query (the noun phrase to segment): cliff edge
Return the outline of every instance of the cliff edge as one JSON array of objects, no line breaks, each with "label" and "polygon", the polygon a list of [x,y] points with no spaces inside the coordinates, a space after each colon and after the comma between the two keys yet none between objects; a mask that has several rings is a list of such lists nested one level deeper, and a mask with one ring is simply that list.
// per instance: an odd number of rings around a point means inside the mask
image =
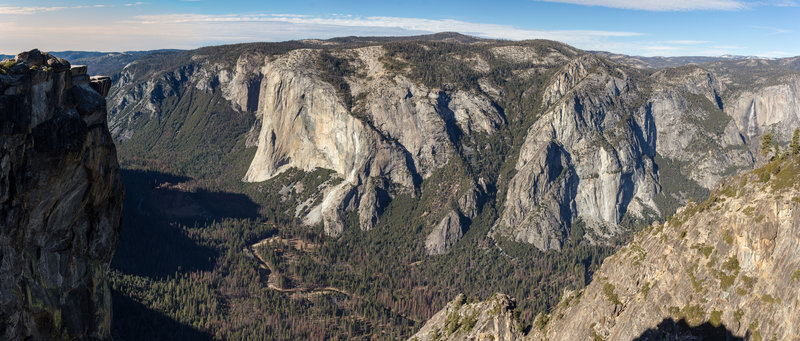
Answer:
[{"label": "cliff edge", "polygon": [[115,148],[107,127],[105,97],[110,87],[110,79],[106,77],[88,77],[85,67],[70,65],[67,61],[33,49],[0,63],[0,340],[111,339],[111,294],[107,281],[108,268],[120,236],[121,210],[124,191]]},{"label": "cliff edge", "polygon": [[[550,340],[788,340],[800,335],[798,307],[800,303],[797,283],[800,279],[800,258],[796,251],[800,244],[800,156],[784,153],[773,161],[753,171],[722,181],[706,201],[698,204],[691,202],[662,224],[656,223],[636,235],[633,241],[605,260],[589,285],[583,289],[565,291],[560,303],[547,314],[538,314],[527,336],[517,329],[498,328],[498,323],[488,330],[503,332],[507,339]],[[486,339],[463,330],[452,302],[427,322],[415,336],[419,340],[463,340]],[[513,316],[512,307],[499,311],[488,304],[492,300],[470,304],[469,316],[481,316],[476,321],[470,320],[469,326],[480,325],[486,321],[506,321],[505,316]]]},{"label": "cliff edge", "polygon": [[593,282],[583,290],[566,294],[560,304],[547,316],[540,316],[533,331],[533,340],[578,340],[583,339],[628,340],[633,339],[656,340],[716,339],[781,340],[795,339],[800,333],[799,295],[796,283],[800,278],[800,258],[796,251],[800,245],[800,157],[784,155],[757,170],[722,181],[706,201],[696,204],[691,202],[663,224],[656,224],[638,234],[632,242],[607,259],[595,274]]}]

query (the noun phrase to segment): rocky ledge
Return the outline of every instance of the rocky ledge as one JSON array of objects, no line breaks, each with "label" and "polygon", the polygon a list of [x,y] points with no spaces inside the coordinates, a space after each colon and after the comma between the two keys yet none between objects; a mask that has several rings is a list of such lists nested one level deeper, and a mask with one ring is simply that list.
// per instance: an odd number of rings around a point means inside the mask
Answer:
[{"label": "rocky ledge", "polygon": [[513,322],[513,304],[503,304],[512,300],[501,294],[485,302],[467,303],[461,295],[431,318],[412,339],[423,340],[746,340],[795,340],[800,333],[800,288],[797,284],[800,280],[800,223],[800,155],[790,156],[783,153],[777,159],[756,170],[722,181],[703,203],[689,203],[664,223],[656,223],[637,234],[633,241],[605,260],[589,285],[581,290],[566,290],[560,302],[547,314],[538,314],[526,335]]},{"label": "rocky ledge", "polygon": [[109,77],[88,77],[85,67],[72,67],[67,61],[33,49],[0,63],[0,340],[111,339],[111,295],[107,281],[108,268],[120,236],[121,208],[124,192],[115,148],[107,127],[105,97],[110,86]]},{"label": "rocky ledge", "polygon": [[540,315],[531,336],[533,340],[582,340],[591,339],[614,340],[689,340],[704,339],[791,340],[800,335],[800,288],[796,285],[800,278],[800,188],[800,157],[785,156],[751,172],[722,181],[707,200],[701,203],[690,203],[663,224],[655,224],[638,234],[631,243],[605,260],[589,286],[582,290],[565,294],[560,304],[548,316]]},{"label": "rocky ledge", "polygon": [[436,340],[486,340],[503,341],[518,340],[524,335],[517,317],[514,313],[516,301],[506,295],[498,293],[491,300],[469,303],[463,294],[460,294],[443,309],[436,314],[413,336],[409,340],[413,341]]}]

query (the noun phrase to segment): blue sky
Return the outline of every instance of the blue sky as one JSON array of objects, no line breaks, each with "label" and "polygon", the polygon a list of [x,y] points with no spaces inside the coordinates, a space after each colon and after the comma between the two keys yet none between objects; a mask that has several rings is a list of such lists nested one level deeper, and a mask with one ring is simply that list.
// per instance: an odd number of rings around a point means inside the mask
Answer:
[{"label": "blue sky", "polygon": [[109,51],[142,50],[166,48],[191,48],[237,42],[270,41],[355,35],[408,35],[447,31],[455,31],[482,37],[518,40],[539,38],[558,40],[586,50],[599,50],[636,55],[655,56],[736,54],[775,57],[800,55],[800,0],[752,1],[748,0],[565,0],[423,1],[419,0],[369,1],[297,0],[293,1],[195,0],[141,1],[102,0],[90,1],[0,1],[0,53],[12,54],[35,47],[48,51],[73,50]]}]

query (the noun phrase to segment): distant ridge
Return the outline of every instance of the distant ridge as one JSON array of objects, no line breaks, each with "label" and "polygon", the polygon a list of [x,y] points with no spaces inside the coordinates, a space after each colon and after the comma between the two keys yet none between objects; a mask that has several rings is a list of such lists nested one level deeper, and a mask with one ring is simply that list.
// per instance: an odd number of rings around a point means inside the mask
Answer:
[{"label": "distant ridge", "polygon": [[[156,53],[181,51],[174,49],[158,49],[160,50],[138,51],[110,52],[88,51],[76,51],[72,50],[64,51],[49,52],[51,55],[71,61],[75,65],[86,65],[88,74],[95,75],[112,75],[120,71],[126,65],[145,55]],[[0,55],[0,60],[16,57],[12,55]]]},{"label": "distant ridge", "polygon": [[[108,52],[92,51],[65,51],[49,52],[55,56],[70,60],[77,65],[87,65],[89,74],[113,75],[118,72],[126,65],[146,55],[179,53],[183,52],[196,53],[215,53],[221,48],[227,51],[233,57],[244,51],[259,51],[268,50],[272,51],[289,50],[300,48],[323,48],[327,46],[342,48],[382,44],[396,42],[422,41],[469,44],[476,43],[505,41],[501,39],[481,38],[456,32],[441,32],[432,34],[405,36],[350,36],[327,39],[306,39],[276,42],[250,42],[200,47],[192,50],[164,49],[141,51]],[[635,56],[605,51],[585,51],[592,54],[610,59],[621,64],[641,69],[655,69],[682,66],[692,64],[702,65],[718,62],[731,62],[751,60],[760,60],[769,61],[795,71],[800,71],[800,56],[784,58],[766,58],[755,56],[725,55],[719,56],[679,56],[667,57],[659,56],[653,57]],[[15,57],[12,55],[6,55],[0,54],[0,60]],[[522,41],[516,43],[536,41],[537,39]]]},{"label": "distant ridge", "polygon": [[756,59],[762,59],[757,57],[728,55],[718,56],[684,56],[666,57],[658,56],[654,57],[634,56],[619,54],[603,51],[590,51],[590,53],[607,58],[626,65],[639,68],[655,68],[676,67],[691,64],[703,64],[721,61],[735,60]]},{"label": "distant ridge", "polygon": [[442,32],[438,33],[425,35],[407,36],[396,36],[374,37],[363,37],[355,36],[341,37],[324,40],[329,42],[344,43],[382,43],[398,41],[434,41],[447,42],[470,43],[485,41],[490,41],[495,39],[485,39],[454,32]]}]

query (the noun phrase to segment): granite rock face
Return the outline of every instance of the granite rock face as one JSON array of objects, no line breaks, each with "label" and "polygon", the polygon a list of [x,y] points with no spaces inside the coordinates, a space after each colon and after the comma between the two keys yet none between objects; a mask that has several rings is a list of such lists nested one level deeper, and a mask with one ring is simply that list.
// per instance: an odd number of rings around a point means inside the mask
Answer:
[{"label": "granite rock face", "polygon": [[[731,101],[721,96],[734,97],[739,102],[744,95],[734,94],[728,90],[726,85],[717,75],[697,66],[688,66],[678,70],[656,72],[653,76],[654,84],[650,104],[653,119],[657,152],[660,157],[671,160],[675,163],[681,165],[680,173],[706,189],[710,189],[725,176],[733,175],[731,170],[752,168],[755,162],[752,148],[758,144],[761,133],[748,133],[747,125],[731,118],[738,116],[739,108],[725,104]],[[778,112],[769,114],[778,117]]]},{"label": "granite rock face", "polygon": [[318,168],[333,169],[344,181],[326,193],[321,205],[315,208],[303,219],[309,224],[323,223],[328,234],[337,235],[342,232],[346,209],[357,208],[363,229],[371,228],[380,205],[375,194],[377,182],[387,181],[408,188],[414,188],[413,178],[406,165],[406,156],[400,146],[387,140],[377,131],[351,114],[339,99],[335,90],[331,85],[322,81],[312,73],[315,51],[297,50],[264,65],[257,116],[261,122],[257,151],[244,180],[251,182],[265,181],[292,167],[308,171]]},{"label": "granite rock face", "polygon": [[107,281],[107,272],[120,235],[121,209],[124,191],[114,145],[106,124],[106,103],[103,95],[97,92],[83,70],[70,71],[69,63],[36,50],[19,54],[11,67],[0,75],[0,275],[0,338],[7,340],[111,339],[111,294]]},{"label": "granite rock face", "polygon": [[417,190],[420,180],[427,178],[454,156],[457,144],[452,137],[453,131],[492,133],[505,122],[485,96],[457,91],[450,93],[428,88],[399,75],[389,77],[379,59],[384,52],[379,46],[351,50],[353,63],[367,74],[348,80],[354,96],[364,98],[352,108],[345,107],[333,86],[321,80],[314,63],[320,51],[312,50],[295,50],[268,62],[264,65],[257,116],[261,118],[261,127],[256,154],[245,177],[244,181],[265,181],[291,167],[309,170],[319,167],[335,170],[345,181],[328,192],[320,207],[313,210],[305,219],[308,225],[323,221],[328,234],[339,235],[347,209],[358,209],[362,230],[374,226],[380,206],[373,193],[386,188],[374,187],[375,183],[389,183],[407,192]]},{"label": "granite rock face", "polygon": [[324,190],[321,202],[299,218],[311,226],[322,222],[326,233],[335,236],[342,232],[348,211],[357,212],[361,229],[367,230],[373,227],[393,195],[418,191],[421,182],[457,155],[458,141],[453,141],[453,134],[471,133],[492,134],[505,124],[503,117],[488,96],[473,92],[431,89],[402,75],[388,73],[380,59],[386,53],[380,45],[342,51],[336,57],[348,59],[363,74],[345,79],[356,101],[351,108],[344,102],[334,86],[325,80],[317,63],[321,52],[316,49],[297,49],[278,55],[243,54],[231,65],[197,55],[192,64],[177,70],[150,75],[141,84],[134,81],[141,78],[133,64],[125,69],[111,92],[111,132],[123,145],[133,135],[137,120],[158,119],[157,103],[164,98],[187,92],[220,93],[234,110],[251,113],[256,117],[256,123],[248,134],[248,145],[256,147],[255,154],[242,180],[246,182],[265,182],[292,168],[308,171],[321,168],[333,170],[341,182]]},{"label": "granite rock face", "polygon": [[626,217],[646,220],[672,212],[665,200],[683,204],[694,194],[686,188],[711,189],[723,178],[752,168],[760,162],[757,150],[762,135],[771,131],[781,142],[788,142],[800,119],[798,107],[800,76],[790,71],[775,80],[762,77],[749,80],[735,73],[727,73],[724,69],[692,65],[655,71],[643,74],[590,55],[583,55],[571,60],[552,77],[541,97],[544,114],[530,127],[516,163],[516,175],[509,181],[503,213],[494,228],[495,233],[520,241],[531,243],[543,250],[560,248],[574,223],[581,220],[588,228],[587,239],[600,240],[620,233],[619,223]]},{"label": "granite rock face", "polygon": [[780,84],[767,86],[759,91],[744,91],[729,105],[731,116],[737,127],[741,129],[743,137],[748,141],[756,141],[764,133],[770,132],[783,142],[791,139],[794,127],[800,126],[800,84],[800,78],[791,77]]},{"label": "granite rock face", "polygon": [[[458,208],[464,232],[483,202],[499,205],[490,235],[530,243],[543,250],[560,249],[576,224],[586,227],[585,238],[595,243],[620,234],[631,221],[648,221],[671,214],[691,197],[702,197],[721,179],[761,163],[755,150],[763,133],[772,132],[784,143],[799,120],[799,73],[770,65],[770,70],[782,72],[780,77],[754,77],[747,60],[659,69],[639,69],[553,42],[463,42],[452,57],[465,63],[457,74],[475,74],[461,84],[431,82],[423,79],[435,65],[416,65],[390,44],[372,43],[354,45],[302,45],[272,53],[258,47],[233,51],[223,47],[182,53],[185,62],[169,66],[151,65],[152,73],[139,73],[144,59],[126,66],[110,93],[111,131],[117,141],[127,143],[136,130],[156,125],[169,114],[160,103],[179,97],[190,106],[192,98],[221,98],[235,112],[255,117],[243,141],[256,149],[247,172],[235,175],[248,182],[270,181],[292,167],[308,172],[318,168],[333,170],[338,185],[320,188],[321,200],[307,210],[296,210],[296,216],[310,226],[322,223],[328,235],[340,235],[350,212],[356,213],[361,230],[372,229],[397,195],[421,193],[424,182],[455,158],[484,174],[465,174],[473,184],[485,178],[474,206],[461,191],[452,195],[474,209]],[[318,63],[324,53],[352,67],[348,72],[332,71]],[[434,211],[426,225],[427,234],[436,229],[451,209]],[[436,47],[422,42],[406,42],[409,50],[428,50]],[[179,134],[179,123],[162,127],[159,135]],[[146,142],[132,141],[153,149]]]},{"label": "granite rock face", "polygon": [[426,250],[429,255],[438,255],[443,254],[459,240],[460,240],[463,235],[461,217],[458,212],[451,210],[433,230],[429,234],[426,239],[425,244]]},{"label": "granite rock face", "polygon": [[23,62],[33,68],[40,68],[47,67],[52,68],[52,71],[59,72],[70,70],[71,67],[69,62],[65,60],[40,51],[37,49],[34,50],[23,52],[17,55],[15,59],[18,62]]},{"label": "granite rock face", "polygon": [[612,231],[626,213],[642,217],[646,210],[657,211],[653,198],[659,191],[658,178],[651,159],[655,150],[655,140],[647,138],[655,133],[644,107],[635,106],[641,92],[625,74],[615,76],[613,66],[591,55],[576,58],[563,67],[543,93],[543,106],[548,108],[543,117],[536,121],[529,130],[516,164],[516,174],[510,181],[503,215],[496,227],[496,232],[534,245],[541,250],[560,249],[572,223],[580,218],[599,235],[604,235],[600,226]]},{"label": "granite rock face", "polygon": [[484,187],[479,182],[466,190],[455,202],[456,207],[448,211],[438,224],[433,228],[426,238],[425,243],[426,252],[430,255],[440,255],[448,253],[451,248],[460,240],[471,225],[473,220],[479,215],[483,206],[486,196]]},{"label": "granite rock face", "polygon": [[[721,182],[708,200],[699,204],[690,203],[664,224],[655,224],[635,237],[631,243],[606,260],[594,276],[593,282],[581,291],[566,293],[562,301],[547,318],[541,316],[547,327],[534,330],[530,336],[535,340],[586,340],[595,336],[608,340],[630,340],[641,336],[645,339],[692,339],[686,329],[672,328],[682,319],[690,328],[706,324],[745,339],[793,339],[800,334],[799,296],[797,283],[800,279],[800,258],[796,252],[800,234],[800,180],[797,160],[786,160]],[[715,332],[711,327],[706,332]]]},{"label": "granite rock face", "polygon": [[513,314],[516,305],[514,299],[502,294],[497,294],[490,300],[472,303],[467,303],[464,295],[460,294],[444,308],[433,316],[420,330],[409,339],[417,341],[440,340],[485,340],[506,341],[519,340],[525,336]]},{"label": "granite rock face", "polygon": [[675,216],[663,223],[658,222],[636,235],[633,241],[605,260],[589,285],[581,290],[565,290],[561,300],[549,313],[536,316],[530,331],[526,333],[511,328],[509,309],[498,309],[494,302],[505,296],[467,305],[461,295],[430,319],[411,340],[465,340],[486,339],[484,335],[474,331],[471,326],[481,326],[487,321],[493,321],[493,330],[502,332],[502,339],[529,340],[791,340],[800,334],[800,288],[800,257],[796,251],[800,242],[800,157],[791,158],[779,160],[748,173],[722,180],[707,200],[699,204],[692,202],[678,210]]}]

